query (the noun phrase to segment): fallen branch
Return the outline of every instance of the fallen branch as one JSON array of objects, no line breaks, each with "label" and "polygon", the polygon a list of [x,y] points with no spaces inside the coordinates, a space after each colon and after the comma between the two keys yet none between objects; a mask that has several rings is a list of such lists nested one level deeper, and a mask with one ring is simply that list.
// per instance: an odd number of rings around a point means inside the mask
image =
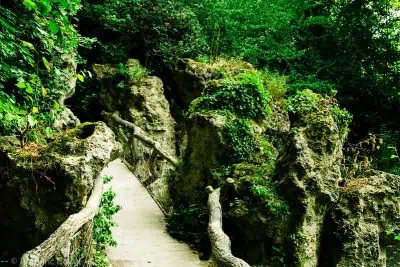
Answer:
[{"label": "fallen branch", "polygon": [[78,213],[71,215],[52,235],[37,247],[25,253],[22,257],[20,263],[19,267],[41,267],[43,266],[74,237],[75,233],[79,231],[85,224],[94,218],[97,213],[103,189],[103,181],[100,175],[96,180],[94,188],[90,197],[85,207]]},{"label": "fallen branch", "polygon": [[212,256],[218,267],[251,267],[245,261],[232,255],[231,246],[231,242],[228,236],[224,232],[222,226],[222,208],[220,202],[220,188],[214,190],[210,185],[206,189],[209,194],[208,202],[209,214],[209,221],[208,232],[212,247]]},{"label": "fallen branch", "polygon": [[120,118],[116,113],[110,114],[112,113],[104,112],[103,110],[102,114],[103,116],[107,116],[111,118],[118,123],[127,127],[133,130],[133,136],[138,139],[144,143],[148,146],[153,148],[164,158],[176,167],[178,163],[178,160],[162,149],[160,144],[147,136],[147,135],[143,134],[141,128],[140,128],[129,122]]}]

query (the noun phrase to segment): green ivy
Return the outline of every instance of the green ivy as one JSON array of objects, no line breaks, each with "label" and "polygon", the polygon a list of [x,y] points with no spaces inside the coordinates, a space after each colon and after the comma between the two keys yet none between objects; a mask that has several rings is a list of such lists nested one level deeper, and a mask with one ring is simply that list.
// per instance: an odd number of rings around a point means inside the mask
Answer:
[{"label": "green ivy", "polygon": [[[105,253],[106,249],[110,246],[116,246],[117,244],[112,235],[111,227],[117,226],[113,219],[114,215],[121,210],[121,206],[115,204],[115,200],[116,194],[111,188],[103,193],[100,203],[99,213],[94,217],[93,231],[92,240],[93,238],[92,249],[92,264],[97,267],[107,267],[111,266]],[[105,184],[106,183],[110,182],[112,178],[111,176],[105,176],[103,179]]]},{"label": "green ivy", "polygon": [[223,134],[225,142],[227,143],[232,153],[230,153],[229,157],[232,162],[237,162],[249,160],[255,152],[255,148],[257,145],[252,135],[252,128],[251,121],[247,119],[233,119],[226,124],[224,128]]},{"label": "green ivy", "polygon": [[295,95],[289,97],[286,103],[286,109],[290,112],[295,114],[298,113],[302,113],[316,111],[319,109],[319,104],[321,100],[321,96],[308,89],[306,89],[302,91],[297,91]]},{"label": "green ivy", "polygon": [[271,111],[269,104],[270,98],[270,93],[264,86],[264,82],[262,73],[257,71],[251,71],[224,78],[224,79],[215,81],[206,87],[201,97],[192,103],[190,110],[194,111],[217,110],[223,110],[231,112],[242,118],[257,119],[267,116]]},{"label": "green ivy", "polygon": [[65,81],[73,74],[65,71],[65,61],[74,60],[80,39],[71,21],[75,16],[80,7],[80,0],[71,1],[63,0],[52,1],[48,0],[25,0],[20,4],[0,6],[0,131],[4,134],[14,134],[19,136],[22,147],[27,140],[44,142],[46,137],[52,134],[51,128],[56,117],[59,106],[59,98],[68,88]]}]

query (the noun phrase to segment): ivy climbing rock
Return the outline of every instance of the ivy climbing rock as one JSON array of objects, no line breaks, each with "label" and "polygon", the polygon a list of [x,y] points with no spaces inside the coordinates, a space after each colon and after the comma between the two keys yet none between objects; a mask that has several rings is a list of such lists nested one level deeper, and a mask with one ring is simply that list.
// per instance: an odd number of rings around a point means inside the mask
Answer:
[{"label": "ivy climbing rock", "polygon": [[[221,187],[221,203],[224,213],[224,229],[232,241],[232,254],[252,264],[272,263],[271,240],[278,245],[283,244],[287,230],[287,208],[285,202],[277,192],[272,177],[278,152],[272,143],[273,139],[278,147],[288,135],[290,128],[289,114],[284,108],[283,103],[278,101],[270,105],[270,96],[264,85],[263,74],[245,62],[233,60],[219,60],[213,63],[204,63],[187,60],[181,70],[177,70],[176,79],[183,79],[181,85],[193,86],[193,91],[187,90],[183,87],[177,90],[190,92],[190,96],[183,94],[182,102],[191,101],[185,123],[187,131],[187,146],[177,170],[170,180],[170,186],[175,206],[178,213],[180,208],[192,205],[206,206],[207,196],[204,189],[209,185]],[[234,179],[234,186],[225,185],[226,178]],[[276,225],[278,219],[282,224]]]},{"label": "ivy climbing rock", "polygon": [[118,156],[120,147],[116,141],[113,132],[102,122],[96,123],[85,123],[75,128],[55,136],[53,141],[46,146],[31,144],[26,146],[22,149],[17,146],[14,138],[5,137],[0,139],[0,194],[4,196],[0,202],[0,211],[2,215],[0,220],[2,241],[1,251],[8,251],[12,254],[17,253],[21,254],[33,248],[43,241],[52,233],[72,214],[80,211],[86,203],[91,193],[96,178],[109,161]]}]

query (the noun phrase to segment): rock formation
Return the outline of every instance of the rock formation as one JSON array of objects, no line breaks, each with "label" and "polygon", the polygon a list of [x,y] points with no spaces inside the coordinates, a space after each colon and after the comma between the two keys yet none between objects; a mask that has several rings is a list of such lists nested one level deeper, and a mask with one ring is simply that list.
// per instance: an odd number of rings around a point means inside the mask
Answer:
[{"label": "rock formation", "polygon": [[[170,184],[174,202],[177,206],[198,203],[207,204],[204,189],[208,184],[220,188],[224,214],[224,229],[231,239],[233,255],[242,258],[250,263],[268,266],[300,266],[304,267],[329,266],[351,267],[360,266],[386,266],[387,259],[386,246],[393,243],[393,236],[386,236],[386,230],[399,230],[399,196],[400,177],[378,172],[366,177],[352,177],[342,178],[341,171],[344,137],[330,110],[330,102],[322,96],[313,95],[317,104],[315,108],[299,112],[287,112],[282,101],[273,100],[269,103],[272,111],[266,118],[252,120],[250,134],[257,140],[263,140],[253,152],[256,156],[247,161],[230,163],[228,159],[232,153],[223,131],[229,120],[227,113],[204,110],[199,111],[192,108],[210,84],[217,83],[226,76],[248,71],[252,66],[235,63],[234,67],[227,67],[227,63],[206,64],[187,60],[174,77],[180,81],[177,91],[182,92],[180,101],[190,108],[185,122],[188,136],[188,143],[181,163],[175,175],[171,177]],[[228,177],[235,181],[234,186],[224,183]]]},{"label": "rock formation", "polygon": [[84,123],[76,128],[55,136],[53,141],[46,146],[34,145],[27,145],[22,149],[18,147],[14,138],[3,137],[0,141],[0,193],[2,197],[0,204],[0,211],[2,215],[0,220],[2,241],[1,251],[7,251],[11,253],[23,253],[39,244],[58,228],[66,219],[69,215],[78,212],[85,205],[94,185],[94,181],[108,162],[117,156],[119,147],[112,132],[103,122],[97,123]]},{"label": "rock formation", "polygon": [[[137,78],[130,76],[125,80],[123,88],[117,87],[118,79],[118,67],[111,65],[94,65],[93,69],[100,80],[102,85],[101,102],[109,111],[118,112],[122,119],[129,121],[144,130],[147,136],[158,142],[162,148],[172,156],[176,156],[175,122],[170,113],[169,104],[164,95],[163,83],[159,78],[152,76]],[[168,210],[171,205],[167,182],[167,178],[172,167],[165,160],[154,154],[152,149],[131,137],[131,130],[119,126],[112,121],[107,122],[112,127],[118,138],[124,145],[124,158],[133,166],[135,175],[145,184],[165,210]],[[127,72],[133,74],[137,68],[141,68],[139,62],[135,60],[129,60],[126,65]]]}]

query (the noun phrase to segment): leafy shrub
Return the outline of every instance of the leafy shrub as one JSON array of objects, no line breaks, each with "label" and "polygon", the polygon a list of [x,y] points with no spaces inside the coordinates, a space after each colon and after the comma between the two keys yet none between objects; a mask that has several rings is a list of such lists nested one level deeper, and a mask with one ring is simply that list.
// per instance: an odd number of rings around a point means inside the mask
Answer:
[{"label": "leafy shrub", "polygon": [[268,92],[270,92],[271,95],[274,100],[282,100],[285,98],[288,88],[288,87],[287,83],[288,79],[286,76],[280,75],[277,73],[272,73],[266,70],[265,70],[263,74],[264,82],[264,86]]},{"label": "leafy shrub", "polygon": [[391,173],[396,175],[400,175],[400,167],[399,150],[400,132],[389,128],[386,124],[380,129],[380,135],[382,142],[377,145],[381,147],[374,156],[374,168]]},{"label": "leafy shrub", "polygon": [[135,64],[130,70],[130,79],[133,81],[141,82],[142,81],[149,76],[149,71],[145,68],[143,67],[139,64]]},{"label": "leafy shrub", "polygon": [[308,89],[305,90],[296,92],[297,93],[293,96],[289,97],[286,103],[286,108],[289,112],[294,113],[301,113],[314,111],[318,110],[318,105],[321,100],[322,97],[312,91]]},{"label": "leafy shrub", "polygon": [[[146,60],[146,62],[157,60],[169,64],[177,61],[178,59],[197,55],[206,50],[206,44],[201,28],[196,17],[191,9],[181,3],[181,1],[165,0],[154,1],[150,0],[125,0],[119,1],[109,0],[101,1],[83,0],[84,7],[81,16],[81,29],[84,35],[97,37],[98,41],[96,48],[101,51],[96,54],[96,61],[121,62],[125,61],[129,55]],[[90,27],[85,27],[85,25],[90,25]],[[107,37],[112,35],[112,39]]]},{"label": "leafy shrub", "polygon": [[198,203],[193,203],[186,206],[182,206],[173,210],[166,218],[167,226],[167,230],[171,236],[178,239],[189,243],[193,245],[198,249],[202,248],[208,239],[207,235],[208,219],[208,210],[204,207]]},{"label": "leafy shrub", "polygon": [[14,134],[19,135],[22,147],[29,137],[33,141],[44,141],[52,132],[51,128],[56,114],[54,110],[59,108],[59,97],[67,91],[66,80],[72,74],[65,71],[65,64],[74,59],[76,51],[80,38],[70,21],[75,15],[80,6],[80,1],[23,1],[22,5],[11,5],[6,3],[0,7],[0,124],[0,131],[4,134]]},{"label": "leafy shrub", "polygon": [[300,5],[291,1],[278,0],[270,1],[244,0],[209,1],[201,0],[183,0],[194,12],[197,16],[202,26],[210,48],[208,53],[211,58],[221,55],[237,57],[240,57],[249,62],[263,67],[268,63],[278,64],[287,61],[291,61],[302,53],[297,50],[292,38],[295,31],[294,20],[298,14],[296,8]]},{"label": "leafy shrub", "polygon": [[[110,264],[104,251],[110,246],[116,246],[117,244],[112,235],[111,228],[116,225],[113,219],[114,215],[121,210],[121,206],[115,204],[115,191],[114,193],[111,187],[108,191],[104,192],[100,202],[100,206],[98,214],[95,216],[93,226],[93,235],[92,237],[93,241],[92,245],[93,265],[97,267],[109,267]],[[107,183],[111,181],[112,177],[108,176],[103,177],[104,183]]]},{"label": "leafy shrub", "polygon": [[320,79],[318,78],[314,75],[301,75],[294,72],[292,73],[291,73],[288,79],[289,88],[290,92],[296,93],[294,92],[302,91],[308,89],[316,93],[324,95],[335,95],[336,93],[336,89],[335,84],[329,81]]},{"label": "leafy shrub", "polygon": [[332,116],[338,127],[341,136],[346,136],[349,130],[349,126],[352,121],[353,117],[346,109],[341,109],[338,105],[334,104],[336,105],[332,105],[330,111]]},{"label": "leafy shrub", "polygon": [[269,107],[270,96],[269,92],[264,87],[261,73],[254,71],[250,72],[241,73],[234,76],[229,76],[221,80],[216,81],[208,86],[204,91],[202,97],[196,100],[192,105],[191,110],[197,111],[210,110],[223,110],[231,112],[240,117],[247,118],[256,119],[267,116],[270,112],[270,105]]}]

